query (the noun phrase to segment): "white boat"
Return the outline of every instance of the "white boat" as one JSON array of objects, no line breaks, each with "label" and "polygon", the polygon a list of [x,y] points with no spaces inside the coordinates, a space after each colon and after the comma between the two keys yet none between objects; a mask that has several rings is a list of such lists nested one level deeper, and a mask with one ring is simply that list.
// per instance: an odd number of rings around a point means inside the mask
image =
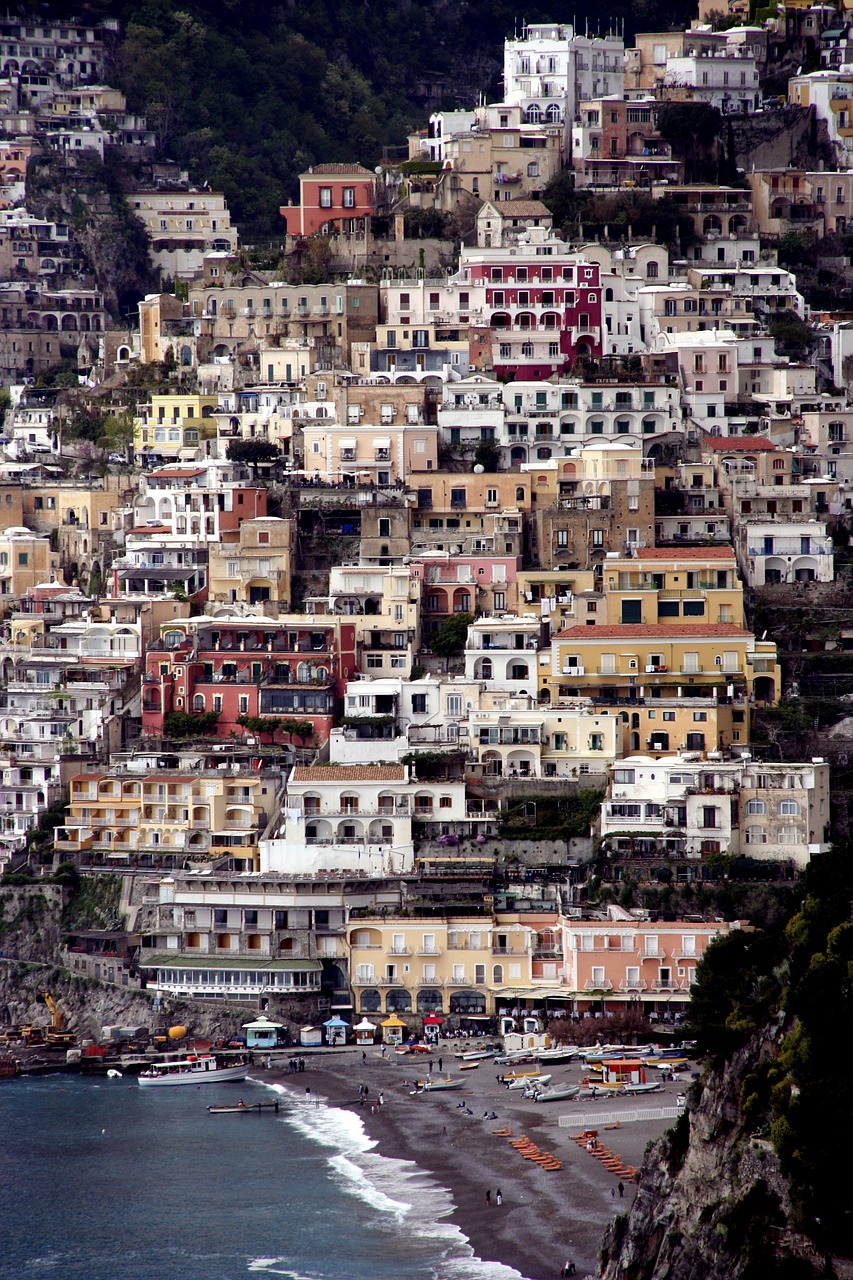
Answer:
[{"label": "white boat", "polygon": [[432,1078],[417,1082],[417,1088],[412,1092],[417,1093],[443,1091],[452,1090],[460,1088],[465,1084],[464,1080],[447,1078],[445,1079],[438,1078],[438,1079]]},{"label": "white boat", "polygon": [[548,1089],[544,1090],[534,1090],[533,1095],[533,1099],[536,1103],[571,1099],[577,1096],[580,1092],[580,1085],[555,1085]]},{"label": "white boat", "polygon": [[535,1076],[523,1076],[511,1082],[507,1087],[511,1090],[522,1090],[531,1085],[538,1086],[542,1086],[548,1083],[552,1078],[551,1074],[539,1074]]},{"label": "white boat", "polygon": [[479,1051],[472,1051],[456,1053],[455,1057],[460,1060],[466,1062],[480,1061],[491,1058],[495,1056],[495,1050],[483,1050]]},{"label": "white boat", "polygon": [[537,1060],[541,1063],[560,1063],[569,1062],[580,1056],[580,1050],[575,1046],[562,1046],[557,1048],[542,1050],[537,1053]]},{"label": "white boat", "polygon": [[212,1054],[189,1055],[186,1059],[154,1066],[138,1075],[138,1085],[145,1087],[157,1087],[243,1081],[247,1078],[250,1067],[249,1061],[243,1060],[234,1062],[227,1059],[218,1059]]},{"label": "white boat", "polygon": [[627,1094],[642,1094],[660,1091],[661,1087],[660,1082],[646,1082],[642,1083],[626,1083],[623,1091]]}]

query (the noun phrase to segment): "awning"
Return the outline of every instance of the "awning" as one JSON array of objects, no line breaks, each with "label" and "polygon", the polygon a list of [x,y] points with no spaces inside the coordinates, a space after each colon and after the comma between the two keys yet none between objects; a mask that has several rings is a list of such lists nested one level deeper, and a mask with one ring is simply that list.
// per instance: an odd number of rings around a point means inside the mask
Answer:
[{"label": "awning", "polygon": [[383,449],[391,449],[391,442],[390,438],[375,438],[373,441],[373,447],[376,449],[382,448]]},{"label": "awning", "polygon": [[342,438],[339,442],[339,448],[356,451],[357,446],[357,442],[355,438]]},{"label": "awning", "polygon": [[336,1029],[347,1028],[349,1024],[337,1016],[333,1016],[333,1017],[323,1022],[323,1026]]}]

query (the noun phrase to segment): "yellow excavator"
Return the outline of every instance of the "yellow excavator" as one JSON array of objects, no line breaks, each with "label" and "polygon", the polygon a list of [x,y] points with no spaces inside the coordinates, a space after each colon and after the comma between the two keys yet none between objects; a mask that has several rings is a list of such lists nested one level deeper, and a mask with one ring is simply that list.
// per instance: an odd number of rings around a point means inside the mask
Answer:
[{"label": "yellow excavator", "polygon": [[53,1027],[46,1031],[46,1042],[48,1046],[65,1048],[73,1046],[76,1042],[76,1036],[73,1032],[61,1030],[62,1022],[62,1016],[59,1008],[48,990],[41,990],[38,994],[38,1000],[47,1007],[53,1018]]}]

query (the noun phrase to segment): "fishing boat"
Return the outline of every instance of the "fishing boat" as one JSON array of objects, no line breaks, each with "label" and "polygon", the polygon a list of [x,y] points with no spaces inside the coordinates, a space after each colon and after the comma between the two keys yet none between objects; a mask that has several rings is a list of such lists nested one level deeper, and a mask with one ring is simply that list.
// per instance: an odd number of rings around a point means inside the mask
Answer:
[{"label": "fishing boat", "polygon": [[628,1083],[623,1086],[623,1091],[627,1094],[642,1094],[660,1091],[661,1087],[660,1082],[654,1082]]},{"label": "fishing boat", "polygon": [[580,1085],[556,1085],[544,1090],[533,1090],[533,1101],[538,1103],[572,1099],[580,1093]]},{"label": "fishing boat", "polygon": [[487,1050],[469,1051],[454,1054],[456,1058],[464,1062],[480,1061],[494,1057],[496,1050]]},{"label": "fishing boat", "polygon": [[561,1046],[556,1048],[542,1050],[537,1053],[537,1060],[541,1063],[551,1063],[555,1064],[569,1062],[580,1056],[580,1050],[575,1046]]},{"label": "fishing boat", "polygon": [[431,1078],[426,1080],[416,1082],[416,1089],[412,1092],[417,1093],[443,1091],[454,1090],[462,1087],[465,1082],[459,1079],[442,1078]]},{"label": "fishing boat", "polygon": [[190,1054],[185,1059],[153,1066],[138,1076],[139,1085],[145,1087],[156,1087],[244,1081],[247,1077],[250,1067],[248,1060],[242,1058],[237,1061],[219,1058],[212,1054]]},{"label": "fishing boat", "polygon": [[526,1082],[534,1078],[540,1077],[541,1073],[538,1067],[526,1072],[522,1071],[513,1071],[502,1075],[497,1078],[503,1083],[509,1085],[516,1081],[521,1080]]},{"label": "fishing boat", "polygon": [[229,1106],[225,1105],[216,1106],[210,1105],[206,1108],[210,1115],[226,1114],[261,1114],[268,1111],[277,1113],[279,1109],[279,1101],[248,1103],[241,1102],[236,1105]]},{"label": "fishing boat", "polygon": [[551,1074],[544,1074],[538,1073],[533,1076],[521,1076],[509,1083],[508,1088],[511,1090],[522,1090],[532,1084],[538,1086],[542,1086],[548,1083],[552,1078]]},{"label": "fishing boat", "polygon": [[480,1066],[481,1059],[476,1061],[464,1062],[460,1064],[458,1069],[461,1071],[468,1071],[476,1069]]}]

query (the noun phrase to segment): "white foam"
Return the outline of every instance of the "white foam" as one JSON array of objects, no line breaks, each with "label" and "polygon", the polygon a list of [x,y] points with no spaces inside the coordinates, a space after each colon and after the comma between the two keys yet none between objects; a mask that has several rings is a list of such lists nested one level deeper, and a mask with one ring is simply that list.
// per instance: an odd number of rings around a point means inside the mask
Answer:
[{"label": "white foam", "polygon": [[[505,1264],[479,1259],[461,1229],[448,1219],[456,1207],[449,1190],[436,1184],[432,1177],[412,1161],[384,1156],[376,1152],[377,1142],[366,1133],[361,1117],[349,1110],[303,1101],[301,1096],[281,1085],[258,1081],[276,1092],[285,1101],[284,1120],[304,1136],[334,1151],[328,1162],[337,1183],[346,1192],[356,1197],[399,1226],[404,1224],[410,1235],[439,1242],[443,1255],[440,1270],[435,1271],[436,1280],[525,1280],[521,1273]],[[302,1277],[289,1270],[271,1272],[295,1280],[317,1280],[313,1277]],[[275,1264],[285,1259],[258,1260]],[[270,1270],[268,1266],[255,1266],[254,1270]]]},{"label": "white foam", "polygon": [[281,1270],[278,1265],[286,1263],[286,1259],[275,1257],[271,1258],[258,1258],[250,1261],[247,1269],[251,1272],[263,1272],[269,1275],[283,1276],[286,1280],[322,1280],[318,1275],[308,1276],[289,1268]]}]

